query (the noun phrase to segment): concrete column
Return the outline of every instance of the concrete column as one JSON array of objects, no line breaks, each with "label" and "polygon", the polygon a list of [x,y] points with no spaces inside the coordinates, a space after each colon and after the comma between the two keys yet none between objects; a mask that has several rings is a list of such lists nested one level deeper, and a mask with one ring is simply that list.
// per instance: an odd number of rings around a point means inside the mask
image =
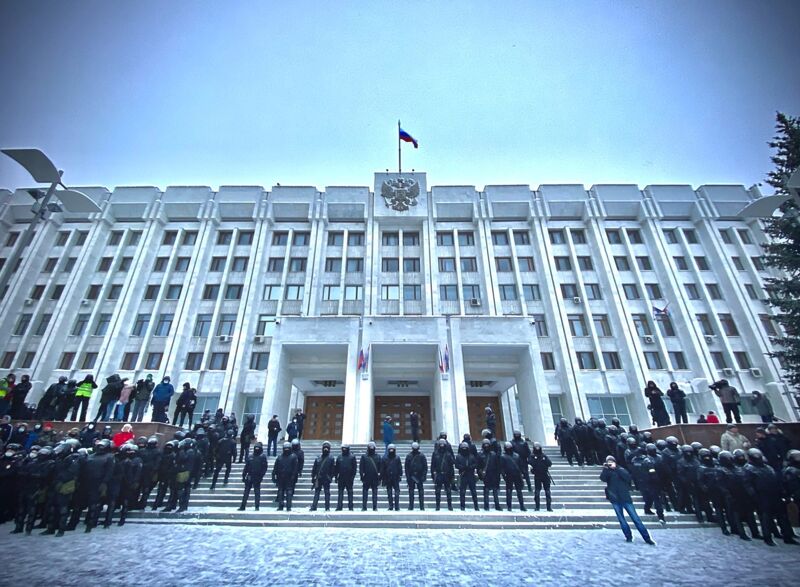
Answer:
[{"label": "concrete column", "polygon": [[[289,413],[290,402],[292,393],[291,386],[291,376],[287,356],[280,341],[274,339],[270,351],[270,367],[267,374],[258,433],[260,437],[267,437],[266,426],[273,414],[278,414],[279,418],[284,417]],[[284,431],[288,423],[284,420],[280,422]]]},{"label": "concrete column", "polygon": [[356,371],[358,354],[359,350],[357,344],[350,344],[348,346],[345,382],[345,393],[342,437],[341,442],[351,444],[356,442],[359,419],[364,416],[359,412],[363,411],[363,406],[359,406],[359,391],[362,384],[366,384],[370,388],[367,390],[371,397],[371,386],[368,385],[370,381],[364,381],[360,380],[360,373]]},{"label": "concrete column", "polygon": [[450,341],[451,365],[450,382],[452,391],[455,429],[453,430],[454,438],[461,439],[465,433],[470,432],[476,439],[480,431],[470,431],[469,417],[468,410],[463,354],[460,342],[460,321],[456,319],[451,319]]},{"label": "concrete column", "polygon": [[536,381],[545,381],[541,363],[538,358],[533,356],[533,348],[529,344],[520,355],[519,366],[515,376],[520,402],[520,416],[521,422],[530,438],[548,445],[554,444],[554,440],[547,433],[548,423],[552,422],[552,415],[549,403],[549,397],[545,386],[538,388]]}]

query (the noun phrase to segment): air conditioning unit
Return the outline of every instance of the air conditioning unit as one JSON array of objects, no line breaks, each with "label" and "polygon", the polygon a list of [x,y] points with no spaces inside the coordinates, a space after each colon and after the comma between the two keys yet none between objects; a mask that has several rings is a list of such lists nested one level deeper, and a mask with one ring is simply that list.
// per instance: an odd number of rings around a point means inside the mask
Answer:
[{"label": "air conditioning unit", "polygon": [[254,338],[254,343],[259,344],[263,344],[265,340],[266,337],[262,335],[256,335]]},{"label": "air conditioning unit", "polygon": [[705,338],[707,344],[712,344],[715,342],[716,338],[714,335],[706,335]]},{"label": "air conditioning unit", "polygon": [[218,341],[222,343],[227,343],[231,341],[231,337],[226,335],[222,335],[218,337]]},{"label": "air conditioning unit", "polygon": [[33,305],[34,301],[34,300],[29,298],[24,300],[24,305],[28,306]]},{"label": "air conditioning unit", "polygon": [[647,335],[643,337],[643,339],[645,344],[653,344],[654,342],[654,337],[649,335]]},{"label": "air conditioning unit", "polygon": [[760,378],[762,375],[762,371],[758,368],[751,368],[750,371],[751,375],[756,378]]},{"label": "air conditioning unit", "polygon": [[581,298],[579,297],[573,297],[573,303],[576,304],[580,304],[581,302]]},{"label": "air conditioning unit", "polygon": [[723,368],[722,370],[724,375],[728,377],[732,377],[736,374],[735,373],[734,369],[730,368]]},{"label": "air conditioning unit", "polygon": [[86,299],[82,299],[80,303],[80,305],[85,306],[90,304],[90,300]]},{"label": "air conditioning unit", "polygon": [[470,301],[470,306],[476,307],[481,305],[481,303],[480,299],[476,298],[471,298]]}]

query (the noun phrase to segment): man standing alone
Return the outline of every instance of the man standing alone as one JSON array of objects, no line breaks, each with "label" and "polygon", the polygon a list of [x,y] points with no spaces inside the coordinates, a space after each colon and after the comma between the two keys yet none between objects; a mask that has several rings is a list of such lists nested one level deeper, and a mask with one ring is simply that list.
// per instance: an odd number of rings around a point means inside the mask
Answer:
[{"label": "man standing alone", "polygon": [[633,542],[631,529],[623,515],[626,511],[646,543],[652,545],[656,544],[650,536],[635,510],[630,493],[631,476],[626,469],[617,466],[616,459],[612,456],[607,456],[599,479],[607,484],[606,494],[615,512],[627,542]]}]

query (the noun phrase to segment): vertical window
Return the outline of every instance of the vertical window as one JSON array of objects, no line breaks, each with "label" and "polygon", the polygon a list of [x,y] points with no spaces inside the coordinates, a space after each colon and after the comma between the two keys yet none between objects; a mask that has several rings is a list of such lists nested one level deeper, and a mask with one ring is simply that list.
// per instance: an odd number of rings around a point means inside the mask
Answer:
[{"label": "vertical window", "polygon": [[578,351],[580,352],[576,352],[576,356],[579,368],[583,370],[592,370],[597,369],[597,365],[594,352]]},{"label": "vertical window", "polygon": [[696,314],[695,316],[701,329],[702,335],[713,335],[714,331],[710,320],[708,314]]},{"label": "vertical window", "polygon": [[134,370],[138,361],[139,353],[135,352],[128,352],[123,355],[123,357],[120,368],[126,370]]},{"label": "vertical window", "polygon": [[280,299],[281,291],[281,287],[277,285],[265,285],[264,290],[264,295],[263,299],[270,301],[275,301]]},{"label": "vertical window", "polygon": [[718,317],[722,326],[724,334],[728,336],[739,336],[738,329],[733,318],[731,314],[721,313]]},{"label": "vertical window", "polygon": [[234,333],[236,322],[236,314],[232,313],[226,313],[220,315],[216,333],[217,336],[232,336]]},{"label": "vertical window", "polygon": [[46,313],[41,316],[34,335],[40,336],[44,335],[50,322],[52,318],[52,314]]},{"label": "vertical window", "polygon": [[677,244],[678,240],[674,229],[665,229],[661,232],[663,232],[665,239],[668,244]]},{"label": "vertical window", "polygon": [[118,300],[122,290],[122,284],[112,284],[108,290],[107,299],[112,300]]},{"label": "vertical window", "polygon": [[310,241],[310,232],[296,232],[293,236],[293,246],[308,246]]},{"label": "vertical window", "polygon": [[474,233],[470,231],[458,231],[458,238],[459,246],[474,246],[475,243],[474,238]]},{"label": "vertical window", "polygon": [[30,351],[25,353],[22,360],[21,364],[21,368],[25,369],[29,369],[31,367],[36,356],[35,352]]},{"label": "vertical window", "polygon": [[344,299],[347,301],[359,301],[363,299],[363,286],[345,286],[345,295]]},{"label": "vertical window", "polygon": [[42,273],[51,273],[54,271],[57,264],[58,258],[52,257],[48,258],[42,270]]},{"label": "vertical window", "polygon": [[685,256],[674,256],[673,259],[678,270],[683,271],[688,271],[688,265]]},{"label": "vertical window", "polygon": [[548,231],[551,244],[564,244],[566,241],[564,231],[560,229],[552,229]]},{"label": "vertical window", "polygon": [[[166,271],[169,259],[168,257],[157,257],[154,264],[153,272],[162,272]],[[108,267],[110,267],[110,257],[109,260]],[[101,264],[101,268],[98,270],[103,270]]]},{"label": "vertical window", "polygon": [[593,264],[592,260],[590,256],[578,256],[578,265],[580,270],[585,271],[593,271]]},{"label": "vertical window", "polygon": [[210,272],[221,272],[224,270],[226,262],[226,258],[222,256],[216,256],[212,258],[210,268]]},{"label": "vertical window", "polygon": [[300,285],[287,285],[285,292],[285,299],[295,301],[302,300],[304,295],[304,286]]},{"label": "vertical window", "polygon": [[89,322],[89,313],[81,313],[77,315],[77,316],[71,332],[71,336],[80,336],[84,335]]},{"label": "vertical window", "polygon": [[212,353],[209,362],[209,370],[225,370],[227,367],[229,353],[225,352],[220,352],[216,353]]},{"label": "vertical window", "polygon": [[765,314],[759,314],[759,318],[762,325],[766,333],[770,336],[778,336],[778,332],[774,325],[772,319],[769,315]]},{"label": "vertical window", "polygon": [[112,257],[104,257],[99,261],[97,272],[107,272],[110,270],[112,262]]},{"label": "vertical window", "polygon": [[183,233],[182,241],[182,245],[190,246],[195,244],[197,239],[197,231],[187,231]]},{"label": "vertical window", "polygon": [[273,257],[269,258],[267,266],[267,271],[273,273],[280,273],[283,271],[284,263],[284,258],[280,257]]},{"label": "vertical window", "polygon": [[403,268],[404,272],[409,273],[419,273],[421,269],[420,258],[404,258],[403,263]]},{"label": "vertical window", "polygon": [[327,258],[325,262],[325,272],[334,273],[341,273],[341,266],[342,262],[341,258]]},{"label": "vertical window", "polygon": [[758,300],[758,294],[753,284],[749,284],[745,284],[745,288],[749,298],[752,300]]},{"label": "vertical window", "polygon": [[84,245],[88,237],[88,231],[78,231],[77,236],[76,242],[76,246],[80,246]]},{"label": "vertical window", "polygon": [[496,267],[497,272],[511,272],[513,269],[512,262],[510,257],[496,257],[495,259]]},{"label": "vertical window", "polygon": [[530,245],[530,236],[528,231],[514,230],[513,235],[514,241],[516,245]]},{"label": "vertical window", "polygon": [[603,359],[604,364],[606,369],[611,370],[618,370],[622,369],[621,361],[618,352],[612,351],[607,351],[602,353]]},{"label": "vertical window", "polygon": [[644,285],[648,298],[652,300],[658,300],[663,299],[659,284],[655,283],[648,283]]},{"label": "vertical window", "polygon": [[340,286],[336,285],[324,285],[323,288],[323,295],[322,299],[326,301],[338,301],[340,297]]},{"label": "vertical window", "polygon": [[171,245],[175,244],[177,236],[177,231],[168,231],[164,233],[162,245]]},{"label": "vertical window", "polygon": [[437,246],[454,246],[453,233],[451,232],[441,232],[437,232],[436,236],[437,240]]},{"label": "vertical window", "polygon": [[230,300],[237,300],[241,299],[243,291],[243,284],[230,284],[226,286],[225,295],[225,299]]},{"label": "vertical window", "polygon": [[641,298],[638,288],[636,284],[623,284],[623,289],[626,299],[631,300],[635,300]]},{"label": "vertical window", "polygon": [[611,244],[621,244],[622,242],[621,238],[620,231],[615,229],[606,230],[607,241]]},{"label": "vertical window", "polygon": [[129,235],[127,246],[134,246],[138,245],[142,235],[142,231],[132,231]]},{"label": "vertical window", "polygon": [[702,271],[706,271],[710,270],[706,257],[702,256],[695,256],[694,259],[698,269]]},{"label": "vertical window", "polygon": [[16,336],[23,336],[29,326],[32,319],[32,313],[23,313],[19,318],[13,333]]},{"label": "vertical window", "polygon": [[360,232],[349,232],[348,235],[348,246],[363,246],[364,242],[364,233]]},{"label": "vertical window", "polygon": [[461,271],[469,273],[473,272],[477,272],[477,261],[475,257],[463,257],[460,259],[461,267]]},{"label": "vertical window", "polygon": [[555,266],[558,271],[570,271],[572,268],[570,258],[565,256],[558,256],[554,258]]},{"label": "vertical window", "polygon": [[647,336],[652,335],[652,333],[649,322],[646,314],[633,314],[632,319],[634,326],[639,336]]},{"label": "vertical window", "polygon": [[607,315],[603,314],[594,314],[592,318],[595,328],[597,335],[601,337],[612,337],[612,332],[609,320]]},{"label": "vertical window", "polygon": [[382,246],[399,246],[399,234],[396,232],[384,232],[382,235]]},{"label": "vertical window", "polygon": [[711,352],[713,363],[714,361],[715,368],[719,369],[723,369],[728,367],[726,359],[723,353],[718,351]]},{"label": "vertical window", "polygon": [[661,333],[664,337],[675,337],[675,332],[670,316],[661,314],[655,321],[658,328]]},{"label": "vertical window", "polygon": [[720,235],[722,240],[725,244],[732,244],[732,239],[730,233],[728,229],[720,229],[719,232]]},{"label": "vertical window", "polygon": [[237,241],[237,245],[241,246],[252,245],[254,235],[253,231],[243,231],[238,234]]},{"label": "vertical window", "polygon": [[650,258],[646,256],[637,256],[636,259],[637,264],[640,270],[644,271],[648,271],[652,270],[652,264]]},{"label": "vertical window", "polygon": [[688,366],[683,353],[678,351],[669,352],[670,362],[674,370],[687,370]]},{"label": "vertical window", "polygon": [[515,301],[518,299],[516,286],[511,284],[503,284],[499,286],[500,296],[502,301]]},{"label": "vertical window", "polygon": [[462,287],[463,299],[468,300],[480,300],[481,296],[480,291],[480,286],[476,284],[464,284]]},{"label": "vertical window", "polygon": [[581,313],[576,315],[568,315],[568,320],[570,328],[571,334],[574,337],[584,337],[589,335],[586,325],[585,318]]},{"label": "vertical window", "polygon": [[710,298],[715,300],[719,300],[723,299],[720,288],[719,288],[718,284],[714,283],[706,283],[706,287],[709,293]]},{"label": "vertical window", "polygon": [[267,370],[269,359],[269,352],[253,352],[251,355],[250,370],[256,370],[263,371]]},{"label": "vertical window", "polygon": [[256,335],[265,336],[273,336],[275,328],[276,317],[274,315],[264,314],[260,314],[258,317],[258,321],[256,327]]},{"label": "vertical window", "polygon": [[138,314],[133,326],[132,330],[131,335],[139,337],[144,335],[149,325],[150,321],[150,313],[141,313]]},{"label": "vertical window", "polygon": [[527,301],[537,301],[541,299],[540,289],[538,284],[524,284],[522,285],[524,299]]},{"label": "vertical window", "polygon": [[403,242],[404,246],[419,246],[420,242],[420,237],[418,232],[403,232]]},{"label": "vertical window", "polygon": [[614,260],[617,270],[622,271],[630,271],[630,265],[627,257],[621,256],[614,256]]},{"label": "vertical window", "polygon": [[450,257],[439,257],[439,272],[455,272],[455,259]]},{"label": "vertical window", "polygon": [[[66,370],[70,370],[76,356],[74,352],[64,352],[61,357],[59,364],[59,369]],[[11,364],[10,359],[5,365],[7,356],[10,354],[13,360],[13,352],[5,354],[3,368],[9,368]]]},{"label": "vertical window", "polygon": [[[395,273],[399,271],[399,258],[382,258],[382,272]],[[441,260],[440,258],[440,271],[441,269]]]},{"label": "vertical window", "polygon": [[561,294],[563,299],[570,299],[578,297],[578,292],[577,285],[573,283],[565,283],[560,285]]},{"label": "vertical window", "polygon": [[399,286],[395,284],[389,284],[381,286],[381,299],[385,301],[399,300]]},{"label": "vertical window", "polygon": [[126,272],[130,269],[132,262],[132,257],[123,257],[120,262],[118,269],[119,272]]},{"label": "vertical window", "polygon": [[684,229],[683,231],[686,239],[689,244],[697,244],[698,242],[697,236],[695,231],[691,229]]},{"label": "vertical window", "polygon": [[198,314],[196,320],[193,331],[193,337],[206,337],[209,335],[212,319],[212,314]]},{"label": "vertical window", "polygon": [[699,289],[697,288],[696,284],[692,283],[688,283],[684,285],[687,296],[690,300],[696,300],[700,299]]},{"label": "vertical window", "polygon": [[99,317],[97,324],[94,331],[94,336],[105,336],[111,321],[111,313],[101,313]]},{"label": "vertical window", "polygon": [[751,240],[749,231],[746,229],[738,229],[737,231],[741,240],[743,244],[752,244],[752,240]]},{"label": "vertical window", "polygon": [[159,315],[157,323],[155,329],[154,336],[164,337],[168,336],[171,328],[174,317],[174,315],[170,313],[164,313]]},{"label": "vertical window", "polygon": [[642,244],[643,242],[640,231],[636,229],[626,229],[626,233],[631,244]]},{"label": "vertical window", "polygon": [[508,233],[501,231],[493,231],[492,236],[493,244],[499,246],[506,246],[509,244],[508,239]]},{"label": "vertical window", "polygon": [[661,370],[664,368],[659,352],[648,351],[644,353],[646,363],[649,369],[656,370]]},{"label": "vertical window", "polygon": [[190,262],[190,257],[179,257],[176,259],[175,270],[177,272],[187,272]]},{"label": "vertical window", "polygon": [[363,258],[348,258],[346,262],[346,273],[359,273],[363,272]]},{"label": "vertical window", "polygon": [[586,238],[585,231],[581,229],[570,229],[570,233],[574,244],[586,244],[587,242]]},{"label": "vertical window", "polygon": [[751,369],[752,365],[746,352],[736,351],[734,353],[734,357],[738,365],[739,369]]},{"label": "vertical window", "polygon": [[69,236],[69,231],[60,231],[58,234],[56,241],[56,246],[64,246],[67,244]]},{"label": "vertical window", "polygon": [[[288,232],[274,232],[272,239],[272,245],[281,246],[285,246],[288,242]],[[330,235],[329,238],[329,244],[331,244],[330,241]]]},{"label": "vertical window", "polygon": [[232,231],[219,231],[217,239],[217,245],[227,245],[231,244],[232,240]]},{"label": "vertical window", "polygon": [[586,283],[585,288],[587,299],[592,300],[602,300],[602,293],[599,284],[595,283]]},{"label": "vertical window", "polygon": [[144,298],[144,300],[153,300],[157,299],[159,294],[160,286],[156,284],[151,284],[146,287]]},{"label": "vertical window", "polygon": [[555,367],[554,356],[552,352],[542,352],[540,354],[543,370],[548,371],[554,371]]},{"label": "vertical window", "polygon": [[247,269],[248,261],[248,257],[235,257],[232,264],[231,271],[236,272],[245,272]]},{"label": "vertical window", "polygon": [[458,301],[458,290],[456,285],[440,285],[440,298],[444,301]]},{"label": "vertical window", "polygon": [[416,301],[421,300],[421,285],[403,285],[403,299],[407,301]]},{"label": "vertical window", "polygon": [[186,355],[185,370],[192,371],[197,371],[201,369],[203,354],[202,352],[191,352]]},{"label": "vertical window", "polygon": [[159,352],[152,352],[147,355],[145,363],[145,369],[158,369],[160,366],[163,357],[163,353]]},{"label": "vertical window", "polygon": [[533,314],[532,317],[534,321],[534,325],[536,330],[537,337],[549,337],[547,322],[544,314]]},{"label": "vertical window", "polygon": [[182,285],[178,284],[170,284],[167,288],[165,296],[165,300],[175,300],[179,299],[182,291]]},{"label": "vertical window", "polygon": [[732,256],[734,257],[731,257],[733,263],[735,267],[738,271],[745,271],[745,268],[742,262],[740,257],[736,256]]},{"label": "vertical window", "polygon": [[[328,246],[342,246],[344,242],[344,233],[337,231],[335,232],[329,232],[327,242]],[[348,244],[353,245],[352,238],[355,235],[350,234],[348,238]]]}]

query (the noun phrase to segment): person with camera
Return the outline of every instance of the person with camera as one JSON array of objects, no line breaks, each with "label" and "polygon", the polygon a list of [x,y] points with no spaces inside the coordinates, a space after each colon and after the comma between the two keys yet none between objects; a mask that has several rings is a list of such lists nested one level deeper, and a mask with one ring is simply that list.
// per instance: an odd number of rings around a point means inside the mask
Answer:
[{"label": "person with camera", "polygon": [[631,483],[631,474],[623,468],[617,466],[616,459],[612,456],[607,456],[600,477],[601,481],[606,483],[606,495],[616,514],[627,543],[632,542],[633,538],[630,527],[623,515],[626,511],[647,545],[657,545],[652,539],[637,513],[634,507],[630,491]]},{"label": "person with camera", "polygon": [[739,408],[740,401],[740,396],[738,391],[735,387],[731,386],[727,380],[722,379],[709,386],[719,398],[722,404],[726,419],[726,423],[730,423],[735,419],[736,423],[741,423],[741,418]]}]

